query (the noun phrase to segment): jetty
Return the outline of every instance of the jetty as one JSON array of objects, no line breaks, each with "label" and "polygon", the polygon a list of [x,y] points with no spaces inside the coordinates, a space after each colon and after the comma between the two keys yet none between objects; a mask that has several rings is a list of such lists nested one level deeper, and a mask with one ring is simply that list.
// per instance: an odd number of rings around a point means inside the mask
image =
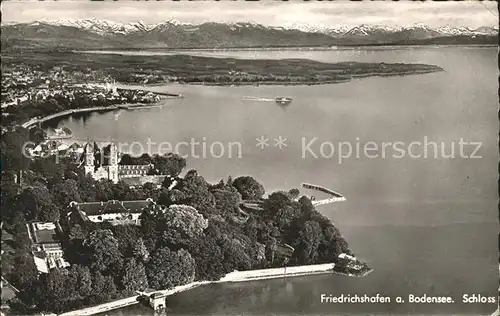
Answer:
[{"label": "jetty", "polygon": [[341,201],[346,201],[346,198],[341,194],[337,192],[327,188],[317,185],[306,183],[302,183],[302,187],[308,189],[318,191],[329,195],[332,197],[320,200],[312,200],[313,207],[314,206],[316,206],[328,204]]}]

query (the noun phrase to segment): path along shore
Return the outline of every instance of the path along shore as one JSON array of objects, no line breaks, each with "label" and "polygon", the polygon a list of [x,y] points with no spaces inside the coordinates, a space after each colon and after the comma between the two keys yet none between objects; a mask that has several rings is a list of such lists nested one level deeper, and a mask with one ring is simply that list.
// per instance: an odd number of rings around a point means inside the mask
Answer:
[{"label": "path along shore", "polygon": [[121,109],[131,110],[140,109],[145,109],[163,106],[159,104],[139,103],[132,103],[130,104],[124,104],[108,106],[98,107],[93,107],[77,109],[72,109],[63,111],[40,118],[33,118],[20,125],[24,128],[29,128],[34,125],[42,123],[60,117],[62,117],[78,113],[93,112],[104,112],[113,111]]},{"label": "path along shore", "polygon": [[[153,293],[161,293],[168,296],[189,290],[202,285],[211,284],[233,282],[238,282],[253,281],[269,279],[291,277],[319,274],[337,273],[333,271],[335,264],[331,263],[327,264],[309,265],[304,266],[288,267],[265,269],[242,271],[236,271],[228,274],[218,281],[209,281],[193,282],[188,284],[175,287],[169,290],[157,291]],[[82,309],[61,314],[58,316],[79,316],[92,315],[132,305],[137,304],[141,295],[134,296]]]}]

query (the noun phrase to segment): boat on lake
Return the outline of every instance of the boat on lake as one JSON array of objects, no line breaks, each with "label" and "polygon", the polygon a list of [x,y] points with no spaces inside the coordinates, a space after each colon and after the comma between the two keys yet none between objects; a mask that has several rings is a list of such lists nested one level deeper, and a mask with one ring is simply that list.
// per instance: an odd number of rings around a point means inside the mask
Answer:
[{"label": "boat on lake", "polygon": [[292,98],[286,97],[277,97],[275,100],[275,102],[279,105],[288,105],[292,102]]}]

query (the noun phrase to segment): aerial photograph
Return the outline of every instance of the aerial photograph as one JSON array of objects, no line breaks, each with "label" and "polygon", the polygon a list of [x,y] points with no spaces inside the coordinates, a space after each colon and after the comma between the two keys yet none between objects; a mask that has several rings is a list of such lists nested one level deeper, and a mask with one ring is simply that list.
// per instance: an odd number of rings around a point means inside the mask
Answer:
[{"label": "aerial photograph", "polygon": [[369,2],[331,1],[44,1],[14,0],[1,2],[1,289],[1,315],[122,316],[147,315],[499,315],[500,272],[498,198],[499,13],[497,1],[434,2],[430,1]]}]

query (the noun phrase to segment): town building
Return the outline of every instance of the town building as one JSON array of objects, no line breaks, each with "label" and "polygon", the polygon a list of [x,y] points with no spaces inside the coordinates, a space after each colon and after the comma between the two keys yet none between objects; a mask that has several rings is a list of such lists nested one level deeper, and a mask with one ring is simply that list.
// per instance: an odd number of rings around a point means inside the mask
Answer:
[{"label": "town building", "polygon": [[32,244],[31,248],[37,270],[41,273],[48,273],[50,269],[58,267],[59,268],[67,267],[70,265],[63,257],[63,252],[60,241],[57,236],[62,230],[58,222],[35,222],[27,224],[27,228],[30,240],[31,240]]},{"label": "town building", "polygon": [[140,225],[140,215],[146,210],[152,211],[161,209],[161,206],[157,204],[151,199],[147,199],[145,200],[124,201],[112,200],[105,202],[84,202],[86,203],[71,202],[68,207],[67,218],[70,225],[77,224],[88,221],[98,223],[108,222],[112,225]]}]

